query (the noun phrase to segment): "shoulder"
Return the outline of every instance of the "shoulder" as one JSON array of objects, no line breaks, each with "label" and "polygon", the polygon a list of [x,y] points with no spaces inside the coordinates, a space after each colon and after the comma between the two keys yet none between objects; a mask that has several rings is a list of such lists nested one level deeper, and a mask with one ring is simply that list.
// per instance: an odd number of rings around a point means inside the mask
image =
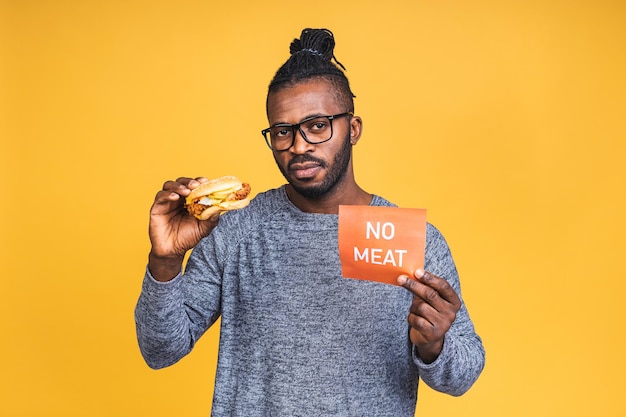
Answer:
[{"label": "shoulder", "polygon": [[430,272],[447,280],[455,290],[459,291],[458,274],[451,250],[444,236],[439,229],[430,223],[427,223],[426,234],[425,261],[425,269],[429,270]]},{"label": "shoulder", "polygon": [[[447,243],[443,235],[437,227],[432,224],[427,222],[426,227],[426,243],[427,249],[444,250],[448,248]],[[378,195],[374,194],[372,200],[371,205],[374,206],[393,207],[397,207],[397,205],[382,197]]]},{"label": "shoulder", "polygon": [[287,205],[285,193],[282,187],[261,192],[252,199],[247,207],[240,209],[226,212],[221,215],[218,225],[211,233],[209,237],[213,238],[216,242],[231,243],[238,241],[258,229],[263,227],[271,218],[275,217],[277,213],[285,211]]},{"label": "shoulder", "polygon": [[[443,235],[437,227],[432,224],[427,222],[426,229],[426,240],[427,246],[443,246],[447,247],[446,241]],[[373,195],[371,206],[397,207],[396,204],[378,195],[374,194]]]},{"label": "shoulder", "polygon": [[436,247],[445,246],[447,249],[448,245],[444,236],[440,230],[435,226],[431,223],[427,222],[426,227],[426,242],[427,246]]},{"label": "shoulder", "polygon": [[227,226],[231,228],[244,225],[248,225],[257,223],[264,218],[270,216],[279,211],[284,210],[285,206],[285,200],[283,188],[272,189],[262,192],[253,197],[248,206],[242,209],[225,212],[221,217],[218,226]]}]

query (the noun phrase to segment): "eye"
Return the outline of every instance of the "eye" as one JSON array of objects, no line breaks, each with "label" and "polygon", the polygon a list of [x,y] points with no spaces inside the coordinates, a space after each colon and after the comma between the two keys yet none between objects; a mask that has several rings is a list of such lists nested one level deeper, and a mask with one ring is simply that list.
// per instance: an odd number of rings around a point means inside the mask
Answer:
[{"label": "eye", "polygon": [[329,124],[329,123],[328,119],[324,118],[316,118],[306,123],[306,129],[311,132],[319,132],[323,131],[328,128]]},{"label": "eye", "polygon": [[279,127],[277,126],[271,130],[271,136],[275,138],[283,138],[288,137],[291,135],[292,131],[291,129],[284,127]]}]

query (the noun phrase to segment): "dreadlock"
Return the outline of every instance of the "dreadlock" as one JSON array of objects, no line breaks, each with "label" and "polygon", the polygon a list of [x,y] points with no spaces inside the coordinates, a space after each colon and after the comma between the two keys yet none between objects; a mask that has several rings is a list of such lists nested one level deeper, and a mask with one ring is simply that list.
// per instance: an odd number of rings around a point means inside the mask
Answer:
[{"label": "dreadlock", "polygon": [[314,78],[322,78],[328,80],[333,86],[340,99],[349,105],[348,111],[354,111],[353,94],[350,88],[349,82],[344,73],[345,67],[338,61],[334,55],[335,40],[332,32],[327,29],[313,29],[307,28],[302,31],[299,39],[294,39],[290,45],[290,58],[279,68],[269,86],[268,93],[274,92]]}]

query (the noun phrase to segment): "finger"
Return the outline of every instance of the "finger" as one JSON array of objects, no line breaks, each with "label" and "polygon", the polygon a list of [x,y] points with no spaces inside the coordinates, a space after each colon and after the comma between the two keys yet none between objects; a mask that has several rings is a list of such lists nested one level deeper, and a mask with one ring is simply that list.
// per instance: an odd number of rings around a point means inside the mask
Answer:
[{"label": "finger", "polygon": [[409,279],[407,276],[402,286],[403,286],[413,293],[414,297],[421,300],[431,306],[436,311],[443,314],[448,314],[449,311],[456,315],[457,307],[451,304],[446,300],[440,296],[437,290],[415,279]]},{"label": "finger", "polygon": [[432,305],[444,300],[440,297],[438,292],[433,288],[431,286],[427,285],[422,282],[415,279],[411,279],[405,276],[400,276],[398,279],[398,283],[413,293],[413,295],[420,298],[426,302]]},{"label": "finger", "polygon": [[172,183],[181,185],[188,189],[192,189],[200,185],[200,183],[197,179],[186,177],[179,177]]},{"label": "finger", "polygon": [[457,293],[446,280],[439,277],[429,272],[422,269],[415,270],[415,278],[425,285],[435,290],[439,296],[454,306],[460,306],[461,303]]},{"label": "finger", "polygon": [[200,184],[198,182],[192,179],[186,178],[188,179],[182,179],[180,178],[175,181],[166,181],[163,185],[162,190],[167,192],[174,193],[178,194],[182,196],[187,196],[191,191],[191,189],[196,187]]},{"label": "finger", "polygon": [[[174,181],[166,181],[163,185],[161,190],[156,194],[154,202],[154,206],[177,206],[180,204],[179,200],[183,197],[189,194],[190,190],[184,185],[178,182]],[[164,209],[160,209],[160,211]]]},{"label": "finger", "polygon": [[194,178],[184,177],[180,177],[176,179],[176,182],[182,184],[186,187],[190,189],[194,189],[200,185],[209,181],[206,177],[198,177]]},{"label": "finger", "polygon": [[427,321],[432,325],[436,325],[439,319],[440,315],[438,311],[430,304],[419,297],[415,296],[411,305],[409,312],[412,315],[423,318]]},{"label": "finger", "polygon": [[175,181],[175,182],[180,183],[186,185],[191,181],[195,180],[194,179],[189,177],[178,177]]},{"label": "finger", "polygon": [[437,333],[437,329],[436,325],[432,323],[422,316],[417,315],[413,314],[409,314],[407,319],[409,326],[417,332],[420,340],[418,341],[413,341],[417,344],[423,343],[427,343],[432,340],[438,337]]},{"label": "finger", "polygon": [[450,328],[455,318],[455,314],[451,311],[442,313],[434,309],[431,305],[415,296],[407,319],[409,326],[413,329],[412,336],[412,341],[417,345],[424,344],[428,344],[441,339]]},{"label": "finger", "polygon": [[168,203],[170,202],[179,200],[181,196],[178,193],[167,190],[161,190],[156,194],[155,199],[155,203],[159,204]]},{"label": "finger", "polygon": [[414,294],[412,295],[421,297],[426,286],[422,283],[405,275],[400,275],[397,281],[400,286],[402,286],[408,290]]},{"label": "finger", "polygon": [[150,210],[150,217],[155,216],[168,215],[173,212],[182,210],[183,205],[181,201],[181,196],[178,194],[165,191],[160,191],[157,195]]}]

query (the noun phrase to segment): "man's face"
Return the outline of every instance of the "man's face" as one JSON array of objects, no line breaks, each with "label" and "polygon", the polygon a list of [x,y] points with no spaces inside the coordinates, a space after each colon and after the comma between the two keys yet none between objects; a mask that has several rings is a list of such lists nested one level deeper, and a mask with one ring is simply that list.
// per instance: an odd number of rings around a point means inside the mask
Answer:
[{"label": "man's face", "polygon": [[[285,151],[273,151],[274,158],[282,174],[295,191],[307,198],[319,198],[333,191],[343,179],[351,166],[351,138],[356,135],[351,129],[351,118],[347,116],[333,120],[333,136],[329,141],[318,144],[309,144],[302,138],[301,133],[297,132],[293,145]],[[310,116],[326,116],[338,114],[348,111],[347,105],[339,100],[330,82],[322,79],[309,80],[271,93],[268,100],[268,117],[270,125],[281,123],[295,124]]]}]

